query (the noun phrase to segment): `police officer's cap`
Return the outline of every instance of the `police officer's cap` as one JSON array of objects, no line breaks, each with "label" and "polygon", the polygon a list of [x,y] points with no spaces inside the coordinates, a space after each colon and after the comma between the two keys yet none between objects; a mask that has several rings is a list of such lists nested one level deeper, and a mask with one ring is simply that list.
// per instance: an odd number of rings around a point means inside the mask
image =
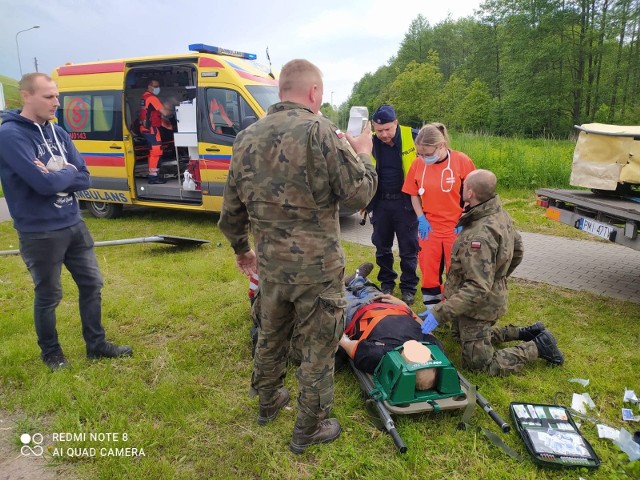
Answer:
[{"label": "police officer's cap", "polygon": [[374,112],[373,117],[373,122],[377,124],[384,124],[392,122],[396,120],[396,116],[394,108],[390,105],[386,104],[383,104]]}]

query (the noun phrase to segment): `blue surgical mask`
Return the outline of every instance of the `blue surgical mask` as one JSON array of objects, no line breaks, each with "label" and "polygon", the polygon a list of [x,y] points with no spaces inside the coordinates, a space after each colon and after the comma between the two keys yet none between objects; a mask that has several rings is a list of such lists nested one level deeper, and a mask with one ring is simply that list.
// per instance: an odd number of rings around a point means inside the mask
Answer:
[{"label": "blue surgical mask", "polygon": [[153,90],[153,94],[157,96],[158,94],[159,96],[160,91],[160,87],[155,87]]},{"label": "blue surgical mask", "polygon": [[436,151],[432,156],[419,155],[422,160],[427,164],[432,164],[436,163],[439,159],[439,156]]}]

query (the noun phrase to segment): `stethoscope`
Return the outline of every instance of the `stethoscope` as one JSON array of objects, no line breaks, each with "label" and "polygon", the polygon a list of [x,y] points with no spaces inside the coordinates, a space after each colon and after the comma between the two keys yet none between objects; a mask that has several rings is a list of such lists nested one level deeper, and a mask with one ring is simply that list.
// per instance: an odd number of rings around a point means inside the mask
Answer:
[{"label": "stethoscope", "polygon": [[[450,167],[451,158],[449,150],[447,150],[447,166],[442,170],[441,175],[441,189],[443,193],[447,193],[451,191],[455,183],[455,176],[453,171]],[[423,188],[424,182],[424,178],[427,167],[425,163],[421,180],[421,186],[418,191],[418,195],[421,196],[425,193],[425,189]],[[445,174],[447,175],[445,178]]]}]

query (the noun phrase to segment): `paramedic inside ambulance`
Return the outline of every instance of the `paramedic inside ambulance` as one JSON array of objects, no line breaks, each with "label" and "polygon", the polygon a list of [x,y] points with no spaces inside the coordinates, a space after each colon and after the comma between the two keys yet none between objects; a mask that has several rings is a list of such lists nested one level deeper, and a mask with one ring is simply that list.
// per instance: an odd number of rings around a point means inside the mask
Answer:
[{"label": "paramedic inside ambulance", "polygon": [[219,98],[217,93],[211,93],[216,89],[210,89],[208,94],[212,97],[209,102],[209,110],[208,115],[211,128],[216,134],[229,134],[235,136],[236,130],[234,127],[234,122],[231,120],[224,107],[224,102]]},{"label": "paramedic inside ambulance", "polygon": [[162,156],[163,132],[165,141],[172,142],[172,134],[173,128],[172,124],[168,119],[173,113],[172,109],[167,105],[162,103],[158,97],[160,90],[160,82],[156,79],[151,79],[148,84],[147,89],[142,95],[140,104],[142,114],[140,120],[140,130],[150,148],[148,160],[148,184],[155,184],[166,183],[159,175],[159,163]]}]

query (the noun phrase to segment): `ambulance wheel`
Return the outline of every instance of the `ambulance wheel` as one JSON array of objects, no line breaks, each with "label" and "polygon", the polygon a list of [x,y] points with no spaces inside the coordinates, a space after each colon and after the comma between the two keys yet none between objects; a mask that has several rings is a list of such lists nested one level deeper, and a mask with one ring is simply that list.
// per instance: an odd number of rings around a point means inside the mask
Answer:
[{"label": "ambulance wheel", "polygon": [[123,207],[121,204],[114,203],[98,202],[87,202],[87,208],[93,217],[100,218],[110,219],[118,217],[121,215]]}]

